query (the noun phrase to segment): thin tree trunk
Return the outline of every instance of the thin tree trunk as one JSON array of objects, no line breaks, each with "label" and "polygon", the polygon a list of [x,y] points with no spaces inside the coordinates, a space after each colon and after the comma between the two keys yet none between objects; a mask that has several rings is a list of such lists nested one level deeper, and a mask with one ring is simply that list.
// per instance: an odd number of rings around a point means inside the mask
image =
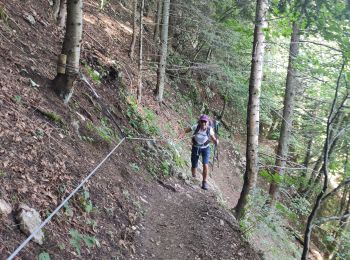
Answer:
[{"label": "thin tree trunk", "polygon": [[157,85],[156,90],[157,96],[157,100],[160,104],[163,100],[163,96],[165,79],[165,72],[166,64],[167,52],[168,36],[169,14],[170,0],[164,0],[163,9],[163,22],[161,38],[161,42],[162,46],[161,45],[160,59],[158,69]]},{"label": "thin tree trunk", "polygon": [[[321,154],[316,163],[314,167],[311,175],[307,185],[307,189],[304,191],[305,197],[309,197],[313,189],[321,180],[322,175],[324,167],[324,162],[323,154]],[[337,136],[330,145],[330,147],[328,153],[328,157],[330,157],[333,153],[337,144],[338,140],[339,140],[339,136]]]},{"label": "thin tree trunk", "polygon": [[63,28],[66,22],[67,6],[67,0],[57,0],[55,1],[54,2],[54,8],[53,6],[54,12],[54,19],[55,19],[58,26]]},{"label": "thin tree trunk", "polygon": [[310,137],[307,142],[307,146],[306,153],[304,159],[303,165],[305,168],[302,172],[302,182],[301,182],[299,187],[298,192],[301,193],[303,192],[306,184],[306,180],[308,173],[309,164],[311,159],[311,153],[313,141],[313,137]]},{"label": "thin tree trunk", "polygon": [[137,34],[136,30],[137,26],[137,0],[134,0],[133,5],[133,30],[132,41],[130,47],[129,57],[133,60],[134,54],[134,52]]},{"label": "thin tree trunk", "polygon": [[257,0],[253,47],[250,79],[249,86],[249,98],[247,110],[247,136],[246,159],[246,168],[244,176],[244,184],[237,204],[235,208],[237,218],[240,219],[243,215],[248,201],[248,197],[256,185],[258,170],[258,147],[259,125],[260,92],[261,91],[261,87],[263,71],[263,60],[265,45],[265,38],[263,29],[267,27],[266,14],[268,8],[267,4],[267,0]]},{"label": "thin tree trunk", "polygon": [[137,97],[138,103],[141,103],[142,97],[142,77],[143,61],[142,57],[143,53],[142,54],[143,42],[143,14],[144,4],[144,0],[141,0],[140,15],[140,20],[139,27],[140,25],[139,32],[139,60],[138,67],[139,71],[138,82],[138,86]]},{"label": "thin tree trunk", "polygon": [[155,25],[153,39],[156,44],[157,48],[158,47],[159,37],[159,33],[161,20],[162,14],[162,6],[163,0],[158,0],[157,7],[157,12],[155,21]]},{"label": "thin tree trunk", "polygon": [[219,116],[220,121],[223,117],[226,109],[227,103],[227,96],[224,96],[224,102],[223,107]]},{"label": "thin tree trunk", "polygon": [[339,111],[334,114],[336,104],[338,97],[340,85],[340,79],[345,65],[343,62],[339,75],[337,82],[335,94],[327,121],[326,136],[324,147],[323,165],[324,180],[322,189],[318,195],[316,199],[315,204],[308,218],[305,230],[304,239],[304,243],[302,255],[301,260],[307,260],[308,258],[310,239],[311,241],[311,235],[313,227],[313,221],[316,216],[322,200],[325,195],[326,191],[328,187],[328,161],[329,155],[328,157],[330,137],[331,127],[334,117]]},{"label": "thin tree trunk", "polygon": [[172,2],[170,6],[169,7],[169,13],[172,15],[169,15],[168,32],[168,36],[169,46],[174,47],[176,47],[177,43],[176,35],[175,35],[177,19],[177,2],[176,0],[172,0]]},{"label": "thin tree trunk", "polygon": [[57,18],[57,25],[62,28],[65,26],[67,13],[67,0],[60,0],[60,5],[59,12]]},{"label": "thin tree trunk", "polygon": [[[335,252],[337,252],[338,247],[340,242],[339,242],[343,235],[343,234],[347,227],[349,223],[348,221],[349,217],[350,209],[350,190],[348,189],[344,189],[344,192],[342,197],[342,201],[344,201],[345,211],[341,210],[337,215],[341,215],[346,216],[340,219],[338,226],[334,234],[334,238],[332,242],[328,247],[329,249],[328,254],[326,254],[326,259],[336,259],[335,256]],[[345,205],[346,199],[347,201],[346,205]]]},{"label": "thin tree trunk", "polygon": [[55,92],[62,98],[63,98],[65,103],[68,103],[71,96],[72,96],[74,87],[74,83],[77,78],[79,74],[79,67],[80,53],[82,38],[82,31],[83,13],[82,9],[83,5],[83,0],[67,0],[67,10],[66,31],[62,49],[62,54],[66,56],[66,68],[65,73],[58,73],[52,83],[52,86]]},{"label": "thin tree trunk", "polygon": [[[295,62],[299,52],[299,27],[297,22],[293,22],[291,39],[290,44],[289,59],[287,76],[284,100],[284,105],[282,122],[279,141],[278,148],[275,165],[274,174],[281,176],[283,176],[285,171],[286,162],[288,153],[290,134],[292,130],[293,116],[295,92],[296,87]],[[272,181],[270,185],[269,193],[271,200],[272,205],[276,201],[279,195],[279,185],[277,181]]]},{"label": "thin tree trunk", "polygon": [[[338,214],[336,215],[341,215],[345,206],[346,200],[346,193],[349,193],[349,197],[350,195],[350,190],[348,189],[344,189],[343,194],[339,207]],[[349,159],[350,149],[350,145],[348,144],[346,148],[347,148],[346,159],[344,165],[344,174],[347,175],[349,167],[349,163],[350,157]],[[350,200],[350,197],[349,198]]]}]

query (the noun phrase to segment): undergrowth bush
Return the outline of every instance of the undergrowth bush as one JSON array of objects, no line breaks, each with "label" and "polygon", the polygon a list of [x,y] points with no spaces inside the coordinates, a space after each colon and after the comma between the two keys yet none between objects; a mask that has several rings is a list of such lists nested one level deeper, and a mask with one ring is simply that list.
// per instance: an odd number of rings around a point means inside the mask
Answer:
[{"label": "undergrowth bush", "polygon": [[287,215],[294,214],[286,206],[280,203],[275,208],[271,208],[267,203],[268,195],[261,190],[257,189],[249,199],[248,205],[245,216],[240,222],[241,229],[248,240],[257,246],[262,251],[266,252],[266,258],[271,259],[293,259],[300,258],[300,250],[297,245],[293,241],[295,240],[292,233],[286,227],[288,226],[288,222],[285,216]]},{"label": "undergrowth bush", "polygon": [[157,135],[161,132],[160,131],[155,122],[156,116],[153,112],[152,110],[147,109],[143,109],[143,114],[139,113],[139,108],[136,100],[133,96],[129,96],[127,99],[127,103],[128,105],[127,109],[126,114],[129,119],[129,122],[132,127],[148,135]]}]

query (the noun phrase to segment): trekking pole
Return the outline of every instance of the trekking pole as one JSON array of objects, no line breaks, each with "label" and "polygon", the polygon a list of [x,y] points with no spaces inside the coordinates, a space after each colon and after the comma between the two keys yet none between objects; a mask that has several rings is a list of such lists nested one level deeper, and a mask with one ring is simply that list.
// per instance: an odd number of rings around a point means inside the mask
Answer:
[{"label": "trekking pole", "polygon": [[216,157],[218,168],[220,167],[219,160],[219,150],[217,146]]},{"label": "trekking pole", "polygon": [[212,172],[214,169],[215,158],[217,151],[217,146],[215,143],[214,148],[213,156],[212,167]]}]

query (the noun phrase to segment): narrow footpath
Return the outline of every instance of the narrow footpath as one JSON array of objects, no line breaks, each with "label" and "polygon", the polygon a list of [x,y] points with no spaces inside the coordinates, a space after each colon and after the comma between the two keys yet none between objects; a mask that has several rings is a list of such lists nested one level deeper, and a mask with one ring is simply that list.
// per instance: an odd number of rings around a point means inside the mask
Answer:
[{"label": "narrow footpath", "polygon": [[[234,159],[232,154],[225,151],[221,151],[221,157],[220,168],[215,167],[211,178],[209,178],[209,191],[205,191],[200,188],[200,177],[184,182],[177,180],[175,186],[175,191],[159,185],[152,190],[145,200],[147,203],[146,212],[144,217],[140,224],[141,230],[140,234],[136,239],[136,259],[197,259],[259,259],[263,258],[244,240],[242,234],[238,227],[238,223],[228,209],[231,204],[221,200],[235,200],[238,193],[233,190],[229,185],[235,185],[234,182],[240,179],[227,161],[228,157]],[[226,194],[221,194],[220,186]]]}]

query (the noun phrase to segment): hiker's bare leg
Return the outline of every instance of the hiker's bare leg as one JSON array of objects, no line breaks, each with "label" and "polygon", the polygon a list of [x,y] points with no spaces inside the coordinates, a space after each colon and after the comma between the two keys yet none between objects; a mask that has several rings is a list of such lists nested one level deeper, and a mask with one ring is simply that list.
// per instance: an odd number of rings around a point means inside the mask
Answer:
[{"label": "hiker's bare leg", "polygon": [[196,168],[191,168],[192,176],[195,177],[196,175]]},{"label": "hiker's bare leg", "polygon": [[208,172],[208,168],[209,168],[208,164],[203,164],[203,175],[202,173],[203,177],[203,181],[206,181],[207,180]]}]

